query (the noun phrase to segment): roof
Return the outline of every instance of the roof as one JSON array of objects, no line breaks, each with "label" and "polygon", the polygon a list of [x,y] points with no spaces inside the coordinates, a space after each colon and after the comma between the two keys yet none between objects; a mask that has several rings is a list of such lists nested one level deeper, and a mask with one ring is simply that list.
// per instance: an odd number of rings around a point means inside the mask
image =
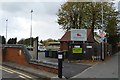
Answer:
[{"label": "roof", "polygon": [[[60,40],[62,42],[66,42],[71,41],[71,31],[67,31],[62,37]],[[94,42],[94,37],[93,37],[91,29],[87,29],[87,42]]]},{"label": "roof", "polygon": [[49,42],[48,45],[60,45],[60,42]]},{"label": "roof", "polygon": [[70,35],[71,31],[67,31],[62,37],[60,40],[61,41],[70,41],[71,39],[71,33]]}]

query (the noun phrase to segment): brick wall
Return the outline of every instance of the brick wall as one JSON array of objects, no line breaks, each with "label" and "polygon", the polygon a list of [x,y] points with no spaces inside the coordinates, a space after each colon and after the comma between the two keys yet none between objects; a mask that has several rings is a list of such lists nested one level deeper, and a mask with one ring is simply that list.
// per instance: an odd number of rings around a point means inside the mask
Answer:
[{"label": "brick wall", "polygon": [[28,65],[27,61],[24,55],[22,50],[19,48],[6,48],[6,52],[5,50],[6,53],[4,53],[4,57],[3,60],[5,61],[9,61],[14,62],[19,64]]},{"label": "brick wall", "polygon": [[46,66],[40,65],[29,63],[28,63],[26,58],[23,52],[20,48],[5,48],[3,54],[3,61],[7,61],[12,62],[23,65],[35,68],[42,70],[44,70],[49,72],[56,73],[57,75],[58,71],[56,68],[54,68]]},{"label": "brick wall", "polygon": [[68,50],[68,44],[65,42],[60,42],[60,50],[65,51],[63,50]]}]

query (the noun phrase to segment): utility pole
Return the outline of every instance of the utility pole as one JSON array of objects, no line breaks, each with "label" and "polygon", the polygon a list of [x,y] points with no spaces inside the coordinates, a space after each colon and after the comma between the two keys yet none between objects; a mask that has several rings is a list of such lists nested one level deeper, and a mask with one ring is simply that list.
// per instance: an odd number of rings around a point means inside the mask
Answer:
[{"label": "utility pole", "polygon": [[[104,40],[102,40],[102,54],[101,59],[103,62],[105,58],[104,49]],[[103,0],[102,1],[102,35],[103,33],[104,28],[103,25],[103,4],[104,6],[103,2],[104,4]]]},{"label": "utility pole", "polygon": [[32,46],[32,16],[33,10],[31,10],[31,22],[30,33],[30,49]]},{"label": "utility pole", "polygon": [[8,23],[8,19],[6,19],[6,45],[7,43],[7,31]]}]

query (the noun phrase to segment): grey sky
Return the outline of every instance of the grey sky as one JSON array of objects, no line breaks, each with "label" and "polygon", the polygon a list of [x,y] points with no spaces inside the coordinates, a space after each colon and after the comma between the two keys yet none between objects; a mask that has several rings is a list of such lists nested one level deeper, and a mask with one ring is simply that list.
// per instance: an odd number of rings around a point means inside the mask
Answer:
[{"label": "grey sky", "polygon": [[[32,36],[34,37],[38,36],[39,38],[39,40],[44,40],[50,38],[55,39],[59,39],[63,36],[64,32],[60,29],[60,27],[57,23],[57,15],[56,15],[61,4],[62,4],[67,0],[52,0],[52,2],[49,2],[49,0],[44,0],[44,2],[41,1],[43,0],[31,0],[29,3],[28,0],[13,0],[9,0],[9,3],[8,0],[1,0],[0,3],[0,26],[0,35],[7,35],[5,34],[6,24],[6,19],[8,19],[8,38],[6,39],[17,37],[19,41],[22,38],[26,38],[30,37],[30,27],[31,23],[30,18],[31,14],[30,13],[31,9],[33,9],[33,26],[32,24],[33,28]],[[120,0],[118,0],[114,2],[118,2]]]},{"label": "grey sky", "polygon": [[64,33],[63,31],[59,29],[60,27],[57,23],[57,15],[56,15],[58,10],[60,6],[63,2],[4,2],[6,3],[1,3],[0,12],[0,16],[2,16],[2,22],[1,20],[0,24],[2,24],[2,26],[0,26],[1,30],[0,28],[0,34],[5,35],[5,30],[6,24],[5,20],[8,19],[8,40],[11,37],[18,37],[18,40],[22,38],[26,38],[30,37],[30,16],[31,18],[30,10],[33,9],[33,20],[32,18],[33,26],[32,24],[33,28],[33,31],[32,36],[34,37],[39,36],[40,41],[42,39],[44,40],[50,38],[56,39],[61,38]]}]

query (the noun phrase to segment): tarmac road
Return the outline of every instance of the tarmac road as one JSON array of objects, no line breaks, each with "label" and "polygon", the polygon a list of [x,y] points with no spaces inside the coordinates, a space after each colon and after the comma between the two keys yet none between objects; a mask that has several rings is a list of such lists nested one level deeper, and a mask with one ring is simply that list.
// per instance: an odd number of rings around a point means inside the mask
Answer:
[{"label": "tarmac road", "polygon": [[68,79],[80,73],[86,69],[90,67],[90,65],[79,64],[71,63],[63,62],[63,67],[64,65],[63,70],[63,76],[67,79]]},{"label": "tarmac road", "polygon": [[[68,63],[68,61],[63,61],[63,67],[64,65],[63,70],[63,76],[67,79],[68,79],[80,73],[86,69],[92,66],[92,65],[79,64],[73,63]],[[43,61],[47,61],[55,63],[58,63],[58,59],[54,58],[47,58],[46,59],[45,54],[46,53],[42,52],[37,53],[39,54],[39,58],[38,59]]]},{"label": "tarmac road", "polygon": [[0,64],[0,72],[2,72],[2,80],[7,80],[5,79],[9,80],[13,79],[12,80],[14,79],[21,80],[37,80],[37,77],[33,75],[27,73],[17,70],[14,69],[14,70],[11,68],[5,66],[1,66]]}]

